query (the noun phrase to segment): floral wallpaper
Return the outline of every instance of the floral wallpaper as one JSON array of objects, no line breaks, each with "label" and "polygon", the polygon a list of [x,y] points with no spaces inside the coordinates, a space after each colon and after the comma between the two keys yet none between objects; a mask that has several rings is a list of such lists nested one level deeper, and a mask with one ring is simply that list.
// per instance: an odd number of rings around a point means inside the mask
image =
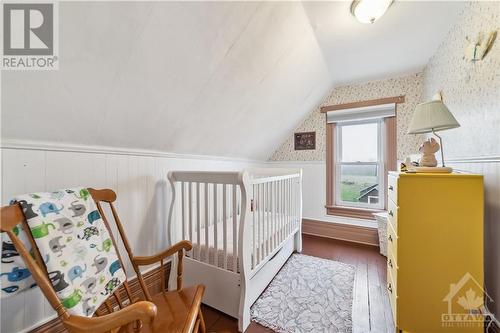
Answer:
[{"label": "floral wallpaper", "polygon": [[482,61],[471,63],[464,58],[467,43],[466,36],[474,40],[480,32],[499,31],[500,21],[500,2],[471,2],[466,4],[464,10],[458,20],[425,68],[423,78],[423,100],[429,100],[436,91],[442,90],[443,100],[460,124],[460,128],[441,132],[443,139],[446,157],[455,158],[489,156],[500,155],[500,37],[498,36],[490,51]]},{"label": "floral wallpaper", "polygon": [[294,151],[293,133],[290,133],[286,140],[273,154],[270,158],[271,161],[321,161],[325,160],[326,152],[326,124],[325,115],[319,112],[321,107],[327,105],[338,104],[361,101],[401,95],[405,95],[405,103],[397,105],[397,122],[398,142],[397,153],[398,159],[403,159],[410,154],[414,154],[418,152],[418,147],[422,140],[420,136],[410,135],[406,134],[408,124],[411,119],[412,113],[416,105],[421,101],[422,89],[422,72],[401,77],[350,85],[336,87],[320,106],[313,110],[299,126],[293,132],[299,132],[316,131],[316,150]]}]

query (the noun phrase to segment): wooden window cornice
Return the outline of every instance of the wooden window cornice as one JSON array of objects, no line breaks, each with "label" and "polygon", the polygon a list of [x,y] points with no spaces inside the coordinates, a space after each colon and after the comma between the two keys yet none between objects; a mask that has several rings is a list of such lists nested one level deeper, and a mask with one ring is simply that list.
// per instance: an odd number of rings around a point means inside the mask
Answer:
[{"label": "wooden window cornice", "polygon": [[[384,167],[385,183],[387,183],[387,175],[388,171],[395,171],[397,167],[397,104],[404,103],[406,96],[398,96],[365,101],[325,106],[320,109],[323,114],[332,111],[394,103],[396,104],[396,116],[384,118],[385,136],[385,160]],[[326,203],[325,207],[328,215],[332,215],[355,218],[366,219],[374,219],[373,213],[381,212],[379,210],[366,209],[340,206],[335,205],[335,198],[334,194],[335,182],[335,157],[333,140],[335,136],[336,123],[326,123]],[[387,206],[387,199],[384,197],[385,207]]]},{"label": "wooden window cornice", "polygon": [[396,104],[405,103],[405,96],[401,95],[403,96],[398,96],[369,100],[340,104],[324,106],[320,109],[321,113],[326,113],[332,111],[364,107],[379,105],[395,103]]}]

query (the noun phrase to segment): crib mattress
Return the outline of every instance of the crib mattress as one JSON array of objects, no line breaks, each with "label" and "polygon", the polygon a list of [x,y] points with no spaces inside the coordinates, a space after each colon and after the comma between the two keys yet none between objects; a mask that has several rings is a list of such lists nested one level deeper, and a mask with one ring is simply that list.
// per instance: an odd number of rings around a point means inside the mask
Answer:
[{"label": "crib mattress", "polygon": [[[224,261],[224,224],[222,220],[217,223],[217,247],[215,247],[215,224],[208,226],[208,248],[206,245],[206,229],[204,226],[200,228],[200,241],[198,244],[198,235],[194,224],[193,229],[192,238],[186,235],[186,238],[190,238],[193,245],[193,249],[187,253],[187,256],[202,262],[207,262],[207,254],[208,256],[208,264],[233,271],[235,261],[239,272],[238,245],[238,230],[236,230],[236,245],[233,241],[233,227],[232,218],[228,218],[226,222],[226,233],[227,237],[226,250],[226,258]],[[275,235],[285,228],[284,223],[279,229],[277,225],[276,230],[269,231],[267,228],[268,224],[266,218],[263,221],[264,230],[262,240],[257,239],[259,246],[257,246],[257,256],[260,256],[261,251],[265,251],[267,245],[271,248],[270,242],[273,235]],[[254,242],[252,234],[250,237],[252,249],[254,248]],[[250,221],[251,226],[253,226],[253,221]],[[253,229],[249,228],[250,232]],[[235,248],[236,253],[233,252]],[[239,220],[239,215],[237,219]]]}]

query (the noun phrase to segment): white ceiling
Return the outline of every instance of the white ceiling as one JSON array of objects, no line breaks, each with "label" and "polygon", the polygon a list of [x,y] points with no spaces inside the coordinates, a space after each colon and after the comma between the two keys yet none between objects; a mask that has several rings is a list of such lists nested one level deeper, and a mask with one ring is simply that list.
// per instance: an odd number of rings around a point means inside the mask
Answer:
[{"label": "white ceiling", "polygon": [[383,78],[419,71],[425,66],[455,21],[459,13],[464,7],[465,1],[395,1],[384,16],[373,24],[360,24],[349,14],[350,1],[333,1],[331,2],[304,2],[303,6],[315,34],[323,55],[326,60],[335,84],[350,83]]},{"label": "white ceiling", "polygon": [[455,2],[397,2],[390,9],[388,13],[373,25],[361,25],[350,16],[348,2],[117,2],[60,2],[60,69],[56,71],[2,72],[2,139],[33,140],[158,150],[172,152],[266,159],[308,112],[319,104],[334,84],[358,81],[415,71],[423,67],[451,26],[463,4]]}]

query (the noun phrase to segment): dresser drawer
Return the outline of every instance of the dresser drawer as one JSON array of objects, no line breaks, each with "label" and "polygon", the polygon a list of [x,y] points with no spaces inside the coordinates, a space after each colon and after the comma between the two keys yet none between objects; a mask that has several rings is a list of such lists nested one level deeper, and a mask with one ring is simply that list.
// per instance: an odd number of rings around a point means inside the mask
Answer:
[{"label": "dresser drawer", "polygon": [[397,249],[398,237],[396,233],[393,228],[391,223],[388,223],[387,228],[387,247],[388,257],[392,256],[395,259],[396,263],[398,259],[397,254]]},{"label": "dresser drawer", "polygon": [[393,254],[394,253],[388,253],[387,260],[387,271],[389,276],[389,273],[392,278],[392,280],[394,288],[395,290],[397,287],[398,278],[397,280],[398,272],[397,261],[394,259]]},{"label": "dresser drawer", "polygon": [[388,277],[387,286],[387,291],[389,298],[394,322],[396,326],[397,324],[397,290],[393,282],[393,278],[388,270],[387,279]]},{"label": "dresser drawer", "polygon": [[389,174],[388,179],[387,194],[389,198],[390,199],[395,203],[397,204],[398,202],[397,197],[397,193],[398,177],[392,176],[394,175]]},{"label": "dresser drawer", "polygon": [[394,230],[397,234],[398,221],[398,217],[397,219],[398,213],[398,207],[389,197],[388,204],[388,219]]}]

